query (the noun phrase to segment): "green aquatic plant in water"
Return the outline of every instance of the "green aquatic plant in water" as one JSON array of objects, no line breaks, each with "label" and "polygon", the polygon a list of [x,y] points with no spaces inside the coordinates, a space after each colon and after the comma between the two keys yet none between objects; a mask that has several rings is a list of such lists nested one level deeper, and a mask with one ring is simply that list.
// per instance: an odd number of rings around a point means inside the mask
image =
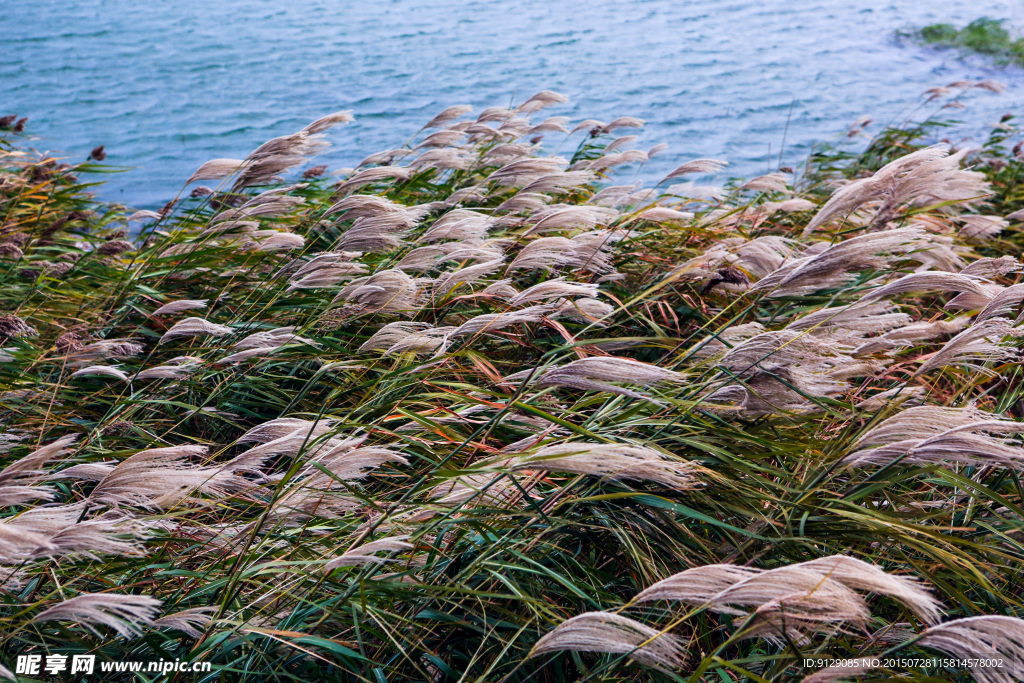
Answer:
[{"label": "green aquatic plant in water", "polygon": [[940,23],[927,26],[917,31],[917,37],[924,43],[938,47],[951,48],[958,48],[971,52],[991,56],[1000,63],[1024,66],[1024,38],[1014,39],[1004,25],[1005,21],[982,17],[959,30],[953,24]]}]

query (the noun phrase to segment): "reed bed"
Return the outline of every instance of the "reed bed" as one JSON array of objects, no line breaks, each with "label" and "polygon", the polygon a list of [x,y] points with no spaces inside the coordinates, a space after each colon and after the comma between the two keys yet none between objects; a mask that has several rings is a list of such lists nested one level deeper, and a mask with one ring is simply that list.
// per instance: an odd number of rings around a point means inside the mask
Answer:
[{"label": "reed bed", "polygon": [[[0,675],[11,676],[16,655],[93,653],[102,661],[170,659],[212,663],[211,672],[123,680],[282,681],[740,681],[939,680],[1008,683],[1024,679],[1024,538],[1021,237],[1024,168],[1012,118],[1003,120],[980,149],[928,143],[943,129],[935,119],[870,132],[864,119],[847,132],[867,145],[853,152],[846,135],[816,151],[798,173],[789,168],[708,191],[701,183],[725,169],[722,160],[686,159],[655,188],[619,182],[665,148],[636,149],[639,118],[574,122],[540,113],[567,100],[546,90],[511,108],[448,107],[406,145],[371,155],[356,168],[331,173],[313,160],[352,115],[341,111],[263,145],[244,158],[204,163],[163,211],[135,211],[96,201],[77,175],[102,168],[34,153],[19,120],[5,120],[0,157],[0,420]],[[985,82],[955,84],[926,94],[936,107],[959,106],[971,91],[999,89]],[[879,659],[823,668],[805,660]]]}]

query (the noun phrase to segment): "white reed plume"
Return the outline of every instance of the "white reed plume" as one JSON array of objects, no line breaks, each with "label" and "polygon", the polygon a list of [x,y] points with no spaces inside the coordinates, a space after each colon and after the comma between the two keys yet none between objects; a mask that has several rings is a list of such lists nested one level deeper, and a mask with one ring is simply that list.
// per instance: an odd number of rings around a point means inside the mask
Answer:
[{"label": "white reed plume", "polygon": [[596,175],[588,171],[567,171],[549,175],[541,176],[524,187],[518,194],[524,194],[528,195],[536,193],[543,194],[564,194],[585,189],[597,179]]},{"label": "white reed plume", "polygon": [[425,283],[422,279],[415,279],[397,269],[388,269],[372,275],[354,280],[342,289],[335,298],[335,301],[345,301],[362,305],[378,311],[391,313],[418,309],[422,301]]},{"label": "white reed plume", "polygon": [[[601,321],[614,312],[616,307],[593,298],[580,298],[569,301],[564,301],[552,315],[552,317],[565,317],[570,319],[603,327],[607,324]],[[608,348],[603,346],[600,348]]]},{"label": "white reed plume", "polygon": [[984,374],[994,374],[994,371],[977,364],[987,362],[996,362],[1018,357],[1017,348],[1001,344],[1008,337],[1016,338],[1024,336],[1024,329],[1016,328],[1011,321],[1003,318],[991,318],[975,324],[958,334],[919,367],[914,376],[936,369],[952,365],[964,365]]},{"label": "white reed plume", "polygon": [[413,225],[413,220],[405,213],[391,213],[370,217],[359,217],[353,224],[341,237],[335,246],[335,249],[368,253],[378,253],[385,252],[403,245],[402,239]]},{"label": "white reed plume", "polygon": [[559,205],[543,208],[529,217],[528,221],[534,224],[525,234],[572,228],[590,230],[600,225],[606,225],[618,217],[618,211],[604,207],[590,206],[569,206]]},{"label": "white reed plume", "polygon": [[[979,323],[991,318],[1011,316],[1024,300],[1024,284],[1017,284],[1005,288],[995,295],[978,315],[975,322]],[[1021,319],[1018,315],[1015,325],[1019,323]]]},{"label": "white reed plume", "polygon": [[494,220],[489,216],[466,209],[453,209],[436,220],[431,226],[417,241],[428,243],[446,239],[461,240],[484,239],[492,226]]},{"label": "white reed plume", "polygon": [[[846,584],[811,566],[796,564],[766,571],[722,565],[713,565],[687,570],[655,584],[637,595],[633,601],[674,600],[697,606],[705,606],[712,611],[736,617],[757,617],[745,632],[745,637],[766,637],[777,641],[785,634],[802,639],[806,633],[834,633],[842,630],[846,624],[864,628],[870,617],[866,602]],[[870,569],[866,574],[874,576]]]},{"label": "white reed plume", "polygon": [[576,236],[571,239],[563,237],[541,237],[526,245],[509,265],[507,272],[523,269],[529,270],[538,269],[550,272],[566,267],[583,269],[595,273],[605,273],[612,269],[609,251],[612,246],[622,236],[611,233],[592,233],[588,232]]},{"label": "white reed plume", "polygon": [[164,364],[141,371],[135,376],[135,380],[168,379],[181,379],[189,375],[196,370],[199,365],[203,362],[203,359],[191,356],[179,356],[166,361]]},{"label": "white reed plume", "polygon": [[566,96],[556,92],[548,90],[542,90],[532,96],[517,107],[515,111],[519,113],[533,113],[541,109],[558,104],[567,103],[569,100]]},{"label": "white reed plume", "polygon": [[519,323],[536,323],[540,322],[554,311],[553,307],[546,305],[536,305],[519,310],[493,314],[485,314],[474,317],[462,324],[452,333],[453,337],[472,335],[497,331]]},{"label": "white reed plume", "polygon": [[359,351],[385,351],[406,338],[431,329],[431,324],[423,322],[399,321],[385,325],[360,346]]},{"label": "white reed plume", "polygon": [[180,337],[215,336],[221,336],[234,333],[233,329],[227,326],[212,323],[202,318],[191,317],[180,321],[170,328],[159,340],[158,344],[163,344]]},{"label": "white reed plume", "polygon": [[[678,277],[709,279],[708,288],[719,285],[730,291],[742,291],[750,287],[750,283],[758,281],[771,273],[776,272],[790,259],[799,244],[793,240],[778,236],[766,235],[748,241],[742,238],[729,238],[716,243],[704,253],[676,267],[669,273],[669,277]],[[644,219],[653,209],[641,215]]]},{"label": "white reed plume", "polygon": [[[219,467],[192,466],[187,463],[187,458],[206,455],[206,446],[187,445],[147,450],[136,453],[110,469],[99,481],[89,496],[91,502],[116,508],[125,505],[137,506],[148,509],[159,509],[171,506],[198,492],[218,498],[227,496],[231,490],[245,487],[246,482],[224,471]],[[68,478],[74,467],[56,474],[53,478]]]},{"label": "white reed plume", "polygon": [[520,457],[511,462],[512,470],[535,470],[584,474],[616,480],[654,481],[677,491],[696,489],[703,484],[697,477],[704,470],[693,463],[675,460],[652,448],[627,444],[603,444],[571,442],[544,447],[532,455]]},{"label": "white reed plume", "polygon": [[154,620],[152,626],[160,628],[178,630],[193,638],[201,638],[205,629],[212,621],[219,608],[215,606],[206,606],[186,609]]},{"label": "white reed plume", "polygon": [[930,340],[943,335],[959,333],[966,326],[970,323],[970,316],[961,316],[948,321],[920,322],[898,327],[864,343],[856,348],[853,353],[857,355],[864,355],[911,346],[918,342]]},{"label": "white reed plume", "polygon": [[780,173],[773,173],[756,177],[740,185],[738,189],[743,190],[750,190],[770,192],[786,192],[788,189],[788,176]]},{"label": "white reed plume", "polygon": [[467,150],[458,148],[439,148],[426,151],[410,162],[409,167],[420,171],[432,169],[438,169],[442,170],[451,169],[462,170],[470,168],[473,164],[474,158]]},{"label": "white reed plume", "polygon": [[265,331],[257,332],[246,337],[234,345],[232,349],[237,351],[241,350],[266,347],[277,347],[287,344],[304,344],[314,346],[320,346],[315,341],[296,335],[294,326],[288,326]]},{"label": "white reed plume", "polygon": [[[186,184],[202,180],[217,180],[222,179],[232,174],[241,169],[245,162],[244,160],[219,158],[211,160],[201,165],[189,178],[186,182]],[[158,219],[162,217],[158,214],[151,216],[138,216],[140,212],[136,212],[129,220],[140,220],[141,218]]]},{"label": "white reed plume", "polygon": [[409,208],[383,197],[374,195],[354,194],[346,197],[335,203],[324,212],[324,216],[340,213],[347,218],[374,217],[386,214],[405,214]]},{"label": "white reed plume", "polygon": [[141,635],[146,627],[151,627],[162,602],[152,597],[111,593],[82,594],[50,607],[31,618],[31,623],[38,624],[48,621],[61,621],[70,622],[83,626],[99,637],[98,625],[109,627],[123,637],[130,638]]},{"label": "white reed plume", "polygon": [[781,211],[785,213],[791,213],[809,211],[814,209],[817,205],[809,200],[802,198],[792,198],[778,202],[766,202],[760,206],[762,209],[770,213]]},{"label": "white reed plume", "polygon": [[99,365],[95,365],[82,368],[72,373],[71,377],[87,376],[94,377],[100,376],[111,377],[123,381],[128,381],[129,377],[126,373],[116,367]]},{"label": "white reed plume", "polygon": [[1024,468],[1024,452],[1019,439],[1011,439],[1000,436],[1024,433],[1024,423],[1006,419],[971,408],[963,409],[947,409],[930,407],[908,408],[908,409],[887,420],[859,440],[856,445],[860,449],[845,457],[843,462],[853,466],[870,465],[887,465],[897,461],[913,464],[956,464],[994,466],[1018,470]]},{"label": "white reed plume", "polygon": [[957,219],[961,224],[960,232],[966,239],[982,242],[992,239],[1008,227],[1009,222],[999,216],[973,215],[965,215]]},{"label": "white reed plume", "polygon": [[361,168],[365,166],[381,164],[388,165],[399,159],[416,153],[412,150],[407,148],[399,148],[376,153],[369,155],[357,164],[356,168]]},{"label": "white reed plume", "polygon": [[696,159],[684,163],[673,170],[660,181],[659,185],[667,181],[692,174],[714,174],[718,173],[728,165],[728,162],[712,159]]},{"label": "white reed plume", "polygon": [[407,180],[412,174],[412,169],[396,166],[377,166],[357,171],[344,181],[337,183],[335,187],[336,195],[341,196],[348,192],[370,184],[390,179],[397,181]]},{"label": "white reed plume", "polygon": [[635,217],[638,219],[658,223],[686,223],[693,220],[694,214],[691,212],[680,211],[658,206],[644,210]]},{"label": "white reed plume", "polygon": [[990,297],[992,292],[990,284],[970,275],[937,271],[923,271],[909,274],[867,293],[861,300],[865,301],[889,298],[898,294],[943,291],[967,292],[982,297]]},{"label": "white reed plume", "polygon": [[854,181],[834,193],[805,228],[804,236],[841,214],[848,214],[869,201],[883,200],[869,227],[876,229],[883,226],[894,216],[899,206],[920,197],[928,197],[931,204],[935,198],[944,201],[965,201],[987,193],[987,184],[960,170],[960,163],[967,150],[949,156],[947,146],[937,145],[917,151],[893,161],[879,169],[873,176]]},{"label": "white reed plume", "polygon": [[233,353],[217,360],[216,364],[225,364],[242,361],[254,357],[267,355],[277,352],[283,346],[287,344],[300,344],[318,347],[322,346],[315,341],[300,336],[294,333],[294,326],[289,326],[268,331],[258,332],[248,336],[232,347]]},{"label": "white reed plume", "polygon": [[[649,401],[655,401],[650,397],[619,385],[625,384],[643,387],[651,387],[663,383],[683,383],[687,377],[680,373],[653,365],[626,358],[597,356],[580,359],[559,367],[552,368],[535,376],[532,383],[539,387],[567,387],[585,391],[594,391],[614,393]],[[534,371],[524,370],[505,377],[503,383],[510,383],[528,378]]]},{"label": "white reed plume", "polygon": [[[261,470],[268,458],[275,455],[294,457],[302,453],[307,459],[314,458],[327,452],[342,452],[356,447],[365,440],[365,436],[347,438],[335,437],[323,438],[333,427],[333,422],[324,420],[315,423],[308,421],[291,418],[280,418],[255,428],[241,438],[249,441],[260,439],[260,444],[236,456],[221,468],[226,473],[255,475],[259,478],[265,478]],[[250,433],[260,429],[254,437],[246,438]],[[268,438],[274,434],[282,434],[274,439]]]},{"label": "white reed plume", "polygon": [[89,364],[94,361],[114,359],[125,360],[142,352],[145,347],[135,339],[108,339],[87,344],[78,350],[69,352],[67,356],[67,363],[73,367],[80,367]]},{"label": "white reed plume", "polygon": [[207,300],[180,300],[165,304],[154,311],[150,316],[167,315],[178,313],[187,310],[207,308]]},{"label": "white reed plume", "polygon": [[576,296],[596,297],[599,293],[598,284],[594,283],[580,283],[568,282],[563,278],[545,281],[532,286],[518,293],[509,299],[509,304],[513,305]]},{"label": "white reed plume", "polygon": [[164,217],[160,213],[149,210],[139,210],[129,215],[126,221],[133,222],[147,220],[158,220]]},{"label": "white reed plume", "polygon": [[423,355],[428,354],[440,355],[446,351],[451,337],[457,328],[453,326],[445,326],[438,328],[431,328],[412,333],[397,341],[384,351],[388,354],[394,354],[410,352]]},{"label": "white reed plume", "polygon": [[488,180],[504,186],[524,187],[538,178],[562,171],[567,163],[565,159],[558,157],[547,157],[545,158],[528,158],[514,161],[502,167],[488,176]]},{"label": "white reed plume", "polygon": [[33,553],[43,553],[49,556],[71,556],[97,559],[102,555],[135,556],[143,553],[136,541],[148,535],[150,527],[124,511],[111,510],[93,518],[84,518],[89,504],[84,501],[77,504],[35,507],[7,520],[3,527],[18,530],[45,538],[45,547],[34,548]]},{"label": "white reed plume", "polygon": [[310,135],[321,133],[337,125],[350,123],[355,121],[351,111],[346,110],[333,113],[320,118],[307,125],[301,132]]},{"label": "white reed plume", "polygon": [[921,228],[902,228],[894,230],[866,234],[843,241],[825,249],[817,254],[790,261],[758,282],[750,289],[758,291],[767,291],[769,296],[807,294],[823,289],[843,286],[853,281],[856,272],[867,269],[888,269],[892,262],[915,250],[930,246],[928,237]]},{"label": "white reed plume", "polygon": [[51,543],[46,535],[19,528],[8,523],[0,523],[0,564],[15,564],[30,560],[60,554],[57,546]]},{"label": "white reed plume", "polygon": [[456,130],[442,130],[433,133],[427,136],[413,148],[415,149],[428,148],[442,148],[461,143],[466,136],[466,133]]},{"label": "white reed plume", "polygon": [[293,434],[297,432],[307,436],[312,441],[331,432],[334,428],[335,422],[329,419],[323,419],[315,421],[298,418],[282,417],[261,424],[250,429],[237,439],[238,443],[252,442],[265,444]]},{"label": "white reed plume", "polygon": [[604,612],[588,612],[566,620],[540,639],[531,650],[529,657],[565,650],[574,651],[626,654],[640,664],[665,670],[682,668],[685,664],[685,645],[679,638],[620,615]]},{"label": "white reed plume", "polygon": [[545,207],[553,199],[549,195],[531,192],[520,191],[516,194],[496,207],[495,211],[500,212],[518,213],[525,212],[535,212]]},{"label": "white reed plume", "polygon": [[362,566],[369,564],[378,564],[390,561],[389,557],[381,557],[376,553],[387,552],[391,553],[414,549],[414,545],[408,542],[409,536],[396,536],[380,539],[362,544],[327,562],[324,566],[324,571],[330,571],[339,567]]},{"label": "white reed plume", "polygon": [[615,119],[602,127],[601,132],[605,134],[609,133],[620,128],[642,128],[645,124],[645,120],[635,117],[627,116],[623,116]]},{"label": "white reed plume", "polygon": [[866,301],[862,299],[856,303],[844,306],[824,308],[812,312],[795,319],[786,325],[786,330],[808,330],[815,334],[842,334],[847,344],[855,343],[856,339],[864,335],[881,333],[910,324],[912,318],[908,314],[894,312],[895,305],[888,301]]},{"label": "white reed plume", "polygon": [[431,119],[428,123],[424,125],[424,129],[436,128],[448,123],[472,111],[471,105],[453,105],[445,109]]},{"label": "white reed plume", "polygon": [[573,165],[573,169],[580,168],[584,168],[591,171],[601,171],[612,167],[629,163],[647,162],[647,156],[645,152],[641,150],[628,150],[620,153],[605,154],[591,161],[583,161]]},{"label": "white reed plume", "polygon": [[892,405],[900,405],[906,403],[922,403],[926,393],[924,387],[916,386],[898,386],[891,389],[880,392],[857,403],[856,408],[867,411],[877,411]]},{"label": "white reed plume", "polygon": [[[470,507],[485,506],[506,508],[514,506],[522,500],[523,490],[527,490],[531,487],[528,481],[518,484],[501,472],[493,471],[486,471],[478,473],[461,475],[442,482],[433,488],[430,493],[431,500],[438,505],[466,508]],[[505,466],[505,461],[488,461],[487,466]]]},{"label": "white reed plume", "polygon": [[[365,436],[330,442],[327,449],[314,453],[300,471],[302,485],[320,489],[342,488],[337,480],[348,481],[366,478],[371,471],[387,463],[408,464],[407,459],[397,451],[387,446],[360,446]],[[327,470],[330,474],[323,473],[323,469]]]},{"label": "white reed plume", "polygon": [[510,264],[507,272],[511,273],[515,270],[520,269],[530,270],[538,269],[550,272],[566,266],[578,266],[580,263],[574,243],[570,239],[563,237],[541,237],[527,244]]},{"label": "white reed plume", "polygon": [[69,453],[78,436],[74,434],[62,437],[36,449],[27,455],[6,466],[0,473],[0,507],[18,505],[34,500],[42,499],[51,500],[55,493],[52,488],[36,486],[47,473],[43,468],[46,464]]},{"label": "white reed plume", "polygon": [[[993,615],[987,615],[954,620],[925,629],[915,645],[937,650],[957,659],[965,660],[969,671],[979,683],[1016,683],[1024,679],[1024,620],[1012,617]],[[991,662],[998,662],[999,666],[992,666]]]},{"label": "white reed plume", "polygon": [[512,279],[501,279],[490,284],[479,293],[482,295],[502,299],[508,299],[517,295],[519,291],[512,284]]},{"label": "white reed plume", "polygon": [[330,252],[319,255],[291,275],[286,291],[291,291],[299,289],[313,289],[333,287],[343,281],[366,273],[367,267],[363,264],[348,261],[352,252],[344,252],[336,253]]},{"label": "white reed plume", "polygon": [[855,590],[886,596],[903,604],[925,623],[935,624],[941,616],[941,607],[937,600],[913,577],[895,575],[887,573],[875,565],[853,557],[842,555],[834,555],[800,563],[800,567],[817,571],[830,579],[843,584]]}]

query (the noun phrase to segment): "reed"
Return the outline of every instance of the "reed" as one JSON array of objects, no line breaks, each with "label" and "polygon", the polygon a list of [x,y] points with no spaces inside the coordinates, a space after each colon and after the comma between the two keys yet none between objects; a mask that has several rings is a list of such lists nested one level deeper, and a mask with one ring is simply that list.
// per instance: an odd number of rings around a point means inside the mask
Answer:
[{"label": "reed", "polygon": [[[724,161],[686,158],[656,188],[609,183],[614,168],[633,171],[653,153],[632,148],[644,122],[628,115],[607,122],[531,116],[566,99],[546,90],[511,108],[447,107],[407,146],[374,154],[339,179],[313,163],[351,113],[338,112],[239,157],[206,162],[162,211],[134,211],[96,201],[79,175],[96,167],[31,152],[18,119],[4,119],[0,155],[0,675],[11,675],[16,655],[93,653],[103,662],[169,658],[213,664],[209,674],[167,673],[156,681],[832,681],[855,677],[1012,683],[1024,672],[1024,519],[1021,247],[1024,169],[1013,120],[1004,120],[979,150],[930,144],[941,121],[908,122],[868,137],[866,119],[839,141],[818,147],[803,170],[726,183],[712,195],[669,181],[721,174]],[[816,658],[903,657],[906,668],[880,671],[862,663],[818,671],[803,662]],[[962,82],[923,95],[940,107],[993,87]],[[931,657],[1002,658],[1003,667],[931,665]]]}]

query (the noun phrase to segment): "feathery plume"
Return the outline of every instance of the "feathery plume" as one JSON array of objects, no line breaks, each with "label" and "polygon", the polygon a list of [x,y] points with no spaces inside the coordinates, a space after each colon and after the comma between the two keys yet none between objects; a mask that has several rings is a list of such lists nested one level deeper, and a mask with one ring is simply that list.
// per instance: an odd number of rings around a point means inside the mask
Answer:
[{"label": "feathery plume", "polygon": [[[654,401],[651,397],[618,385],[627,384],[650,388],[660,383],[680,383],[686,380],[684,374],[626,358],[598,356],[580,359],[546,371],[534,379],[534,384],[539,387],[568,387],[583,391],[595,391],[619,394],[648,401]],[[507,384],[528,377],[532,371],[526,370],[507,376],[503,382]]]},{"label": "feathery plume", "polygon": [[330,571],[339,567],[360,566],[373,563],[383,563],[390,560],[386,557],[380,557],[375,553],[412,550],[415,546],[408,542],[408,536],[396,536],[394,537],[384,538],[369,542],[347,551],[343,554],[327,562],[324,566],[324,571]]},{"label": "feathery plume", "polygon": [[[203,164],[192,174],[186,182],[186,185],[201,180],[220,180],[240,170],[246,162],[244,160],[220,158],[222,159],[214,159]],[[157,219],[161,217],[159,214],[152,216],[138,216],[141,212],[136,212],[133,216],[129,218],[129,221],[145,218]]]},{"label": "feathery plume", "polygon": [[1001,345],[1001,341],[1009,337],[1015,338],[1024,336],[1024,330],[1014,327],[1012,322],[1003,318],[990,318],[975,324],[958,334],[918,368],[914,376],[939,368],[957,364],[962,364],[984,374],[993,374],[993,371],[975,363],[996,362],[1016,357],[1018,353],[1016,348]]},{"label": "feathery plume", "polygon": [[440,127],[472,111],[471,105],[453,105],[445,109],[431,119],[423,128],[427,129]]},{"label": "feathery plume", "polygon": [[216,606],[207,606],[187,609],[153,620],[152,626],[160,628],[178,630],[193,638],[199,638],[203,636],[203,631],[211,622],[218,609]]},{"label": "feathery plume", "polygon": [[100,376],[112,377],[122,381],[128,381],[128,375],[122,371],[112,366],[95,365],[82,368],[72,373],[70,377],[89,376],[93,377]]},{"label": "feathery plume", "polygon": [[339,111],[329,115],[319,118],[302,129],[302,133],[308,135],[313,135],[321,133],[337,125],[350,123],[354,121],[351,111]]},{"label": "feathery plume", "polygon": [[[938,650],[954,658],[966,660],[968,669],[979,683],[1014,683],[1024,679],[1024,620],[1008,616],[987,615],[954,620],[925,629],[917,641],[916,645]],[[988,664],[994,661],[1000,662],[1000,666],[993,667]]]},{"label": "feathery plume", "polygon": [[167,379],[179,379],[189,376],[204,360],[193,356],[180,356],[170,359],[161,365],[141,371],[135,376],[136,380]]},{"label": "feathery plume", "polygon": [[514,110],[519,113],[533,113],[542,109],[556,104],[567,103],[569,100],[566,96],[556,92],[548,90],[542,90],[532,96]]},{"label": "feathery plume", "polygon": [[677,637],[620,615],[604,612],[588,612],[566,620],[537,642],[528,656],[532,657],[561,650],[625,654],[640,664],[665,670],[682,668],[685,664],[684,644]]},{"label": "feathery plume", "polygon": [[187,310],[199,309],[206,308],[208,300],[180,300],[165,304],[154,311],[150,316],[167,315],[178,313]]},{"label": "feathery plume", "polygon": [[192,317],[180,321],[170,328],[159,340],[158,344],[163,344],[176,338],[181,337],[212,336],[220,336],[235,333],[232,328],[222,325],[212,323],[202,318]]},{"label": "feathery plume", "polygon": [[[246,482],[224,471],[219,467],[205,467],[188,465],[185,458],[205,455],[208,449],[204,446],[184,445],[140,451],[113,467],[102,477],[89,496],[91,502],[116,508],[126,504],[147,509],[163,509],[175,504],[198,492],[217,497],[225,497],[231,489],[245,488]],[[62,479],[74,467],[57,474]]]},{"label": "feathery plume", "polygon": [[424,281],[413,278],[398,269],[388,269],[372,275],[354,280],[342,289],[335,298],[335,302],[341,300],[361,304],[381,312],[396,312],[416,310],[421,303]]},{"label": "feathery plume", "polygon": [[892,261],[918,249],[929,246],[929,240],[921,228],[902,228],[893,230],[866,234],[840,242],[816,254],[789,261],[775,271],[763,278],[750,289],[758,291],[767,291],[770,297],[813,293],[821,289],[843,286],[853,281],[856,271],[872,268],[877,269],[889,268]]},{"label": "feathery plume", "polygon": [[458,327],[450,336],[456,337],[477,334],[485,332],[494,332],[518,323],[535,323],[540,322],[547,316],[553,312],[553,307],[546,305],[537,305],[516,311],[508,311],[501,313],[475,316]]},{"label": "feathery plume", "polygon": [[31,623],[39,624],[48,621],[65,621],[80,624],[99,637],[98,625],[109,627],[123,637],[128,638],[135,637],[142,634],[144,627],[152,626],[154,619],[162,602],[152,597],[109,593],[85,594],[66,600],[43,611],[32,618]]},{"label": "feathery plume", "polygon": [[689,462],[672,460],[660,452],[651,448],[626,444],[601,444],[572,442],[544,447],[532,455],[521,457],[513,461],[510,467],[514,470],[534,470],[577,473],[618,480],[632,480],[653,481],[678,491],[695,489],[702,485],[696,476],[703,469]]}]

